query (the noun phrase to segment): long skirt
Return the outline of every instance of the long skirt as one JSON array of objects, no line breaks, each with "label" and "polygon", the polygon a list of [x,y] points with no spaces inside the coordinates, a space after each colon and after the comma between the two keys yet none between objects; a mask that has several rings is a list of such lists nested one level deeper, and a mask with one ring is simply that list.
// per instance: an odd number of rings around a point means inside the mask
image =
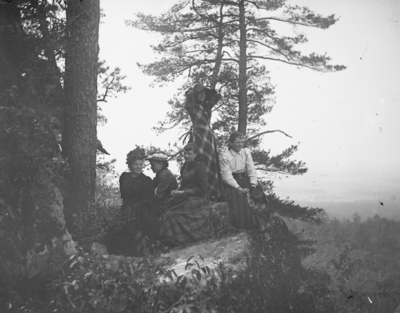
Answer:
[{"label": "long skirt", "polygon": [[[231,186],[226,184],[225,187],[225,196],[232,215],[232,219],[233,225],[237,228],[252,229],[259,228],[263,225],[265,225],[269,217],[268,208],[268,203],[265,195],[262,200],[264,203],[263,210],[257,211],[257,206],[254,200],[250,194],[246,194]],[[244,175],[239,177],[234,175],[235,179],[241,188],[249,188],[250,190],[251,185],[248,176]]]},{"label": "long skirt", "polygon": [[208,210],[205,206],[206,202],[205,198],[192,197],[187,199],[183,202],[172,207],[169,207],[163,215],[161,221],[160,236],[176,244],[186,244],[207,238],[207,229],[209,218],[209,214]]},{"label": "long skirt", "polygon": [[[151,240],[156,240],[160,226],[159,221],[160,216],[153,204],[141,202],[137,203],[124,204],[121,208],[121,212],[116,223],[111,226],[106,237],[106,245],[110,254],[114,254],[132,256],[141,256],[141,253],[137,250],[138,238],[146,237]],[[137,235],[141,232],[141,236]]]}]

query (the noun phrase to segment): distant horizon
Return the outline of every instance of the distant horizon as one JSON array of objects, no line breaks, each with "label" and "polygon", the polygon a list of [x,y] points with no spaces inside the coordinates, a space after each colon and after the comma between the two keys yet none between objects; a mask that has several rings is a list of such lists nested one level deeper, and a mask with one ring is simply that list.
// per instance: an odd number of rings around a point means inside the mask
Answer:
[{"label": "distant horizon", "polygon": [[348,219],[352,219],[355,213],[360,216],[361,220],[365,220],[369,218],[372,218],[377,215],[382,218],[385,218],[400,221],[400,208],[398,204],[390,201],[382,202],[374,200],[356,200],[352,201],[331,202],[333,201],[323,202],[295,201],[295,203],[304,207],[317,208],[323,209],[328,215],[330,219],[336,218],[341,219],[343,218]]}]

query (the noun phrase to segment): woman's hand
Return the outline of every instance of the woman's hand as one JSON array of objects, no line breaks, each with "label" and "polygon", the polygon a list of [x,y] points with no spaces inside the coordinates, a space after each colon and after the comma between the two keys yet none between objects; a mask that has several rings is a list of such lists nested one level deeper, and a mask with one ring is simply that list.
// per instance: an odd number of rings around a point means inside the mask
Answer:
[{"label": "woman's hand", "polygon": [[241,191],[241,192],[246,194],[249,193],[249,189],[247,188],[243,188],[239,187],[238,190]]},{"label": "woman's hand", "polygon": [[174,190],[172,192],[171,190],[171,195],[182,194],[186,193],[184,192],[186,191]]}]

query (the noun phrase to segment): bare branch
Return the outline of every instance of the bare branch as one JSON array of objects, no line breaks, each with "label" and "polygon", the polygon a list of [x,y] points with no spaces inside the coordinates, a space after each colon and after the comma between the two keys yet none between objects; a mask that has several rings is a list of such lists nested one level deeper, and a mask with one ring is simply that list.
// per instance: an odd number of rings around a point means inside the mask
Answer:
[{"label": "bare branch", "polygon": [[265,131],[257,134],[253,136],[248,138],[247,140],[251,140],[255,138],[265,134],[267,133],[278,132],[282,133],[286,136],[292,138],[291,136],[280,130],[268,130],[270,131]]},{"label": "bare branch", "polygon": [[212,47],[214,48],[207,49],[193,50],[189,51],[185,51],[184,53],[185,55],[187,54],[201,52],[206,52],[215,50],[219,47]]},{"label": "bare branch", "polygon": [[231,58],[229,59],[222,59],[225,60],[229,60],[234,61],[238,63],[239,63],[239,60],[238,59],[234,59],[230,54],[228,51],[224,50],[223,53],[224,55],[225,53]]},{"label": "bare branch", "polygon": [[234,6],[238,6],[238,3],[233,1],[225,0],[221,2],[224,4],[226,4]]},{"label": "bare branch", "polygon": [[232,58],[222,58],[223,61],[233,61],[239,63],[239,60]]},{"label": "bare branch", "polygon": [[180,119],[178,119],[172,126],[165,128],[163,129],[165,130],[169,130],[179,125],[179,124],[185,117],[186,116],[181,116]]},{"label": "bare branch", "polygon": [[115,78],[115,74],[114,74],[111,81],[110,82],[106,87],[105,93],[104,93],[102,98],[97,99],[97,102],[106,102],[107,104],[106,96],[107,98],[109,90],[111,90],[111,87],[113,83]]}]

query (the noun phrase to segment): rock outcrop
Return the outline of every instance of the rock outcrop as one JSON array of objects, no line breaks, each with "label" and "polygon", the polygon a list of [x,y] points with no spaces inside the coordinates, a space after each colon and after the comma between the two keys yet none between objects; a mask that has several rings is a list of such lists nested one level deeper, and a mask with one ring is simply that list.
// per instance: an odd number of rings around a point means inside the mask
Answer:
[{"label": "rock outcrop", "polygon": [[187,270],[188,264],[194,264],[204,268],[208,267],[212,271],[218,274],[218,270],[220,263],[224,264],[225,268],[230,270],[233,272],[239,272],[245,269],[246,256],[250,253],[251,244],[249,235],[244,232],[240,233],[216,240],[211,240],[190,245],[183,248],[178,248],[160,256],[160,257],[156,259],[156,264],[166,264],[165,269],[168,270],[173,270],[178,277],[181,275],[187,275],[192,272]]},{"label": "rock outcrop", "polygon": [[[297,301],[295,296],[300,284],[301,264],[300,257],[290,243],[290,234],[283,219],[274,215],[268,228],[264,232],[254,231],[237,233],[226,237],[197,243],[174,249],[167,253],[156,256],[139,258],[109,255],[105,246],[99,243],[91,243],[91,254],[95,259],[83,259],[72,262],[73,266],[80,263],[80,267],[67,282],[82,282],[85,290],[96,290],[96,284],[104,286],[106,283],[118,281],[120,285],[129,286],[132,291],[125,289],[121,290],[124,299],[131,296],[133,306],[145,310],[146,305],[166,305],[163,310],[168,307],[175,306],[177,310],[186,307],[195,307],[202,312],[264,312],[267,308],[274,312],[291,312]],[[87,274],[97,278],[97,283],[83,282]],[[72,297],[78,300],[81,295],[73,292]],[[106,304],[100,301],[99,307]],[[104,301],[104,295],[98,297]]]},{"label": "rock outcrop", "polygon": [[[49,268],[53,265],[60,266],[72,255],[76,253],[75,244],[65,225],[63,209],[63,198],[60,190],[55,183],[58,178],[56,171],[63,167],[63,162],[57,151],[56,141],[50,130],[43,126],[41,119],[43,116],[30,109],[20,109],[9,107],[0,107],[0,251],[0,275],[3,280],[3,284],[13,284],[16,280],[24,277],[31,278]],[[54,143],[55,150],[51,150]]]}]

